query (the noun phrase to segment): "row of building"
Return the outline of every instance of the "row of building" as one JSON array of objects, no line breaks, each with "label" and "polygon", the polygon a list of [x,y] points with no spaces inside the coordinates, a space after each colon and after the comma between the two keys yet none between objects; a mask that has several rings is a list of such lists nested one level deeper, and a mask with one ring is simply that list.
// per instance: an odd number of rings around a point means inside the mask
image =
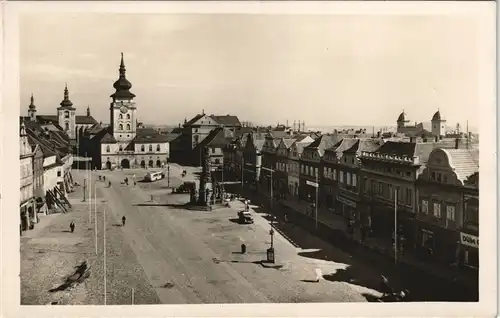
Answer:
[{"label": "row of building", "polygon": [[320,213],[341,215],[353,225],[368,229],[377,237],[392,241],[394,230],[394,208],[397,203],[398,232],[404,240],[405,248],[419,252],[428,259],[447,264],[457,263],[474,268],[478,268],[479,226],[479,148],[466,134],[454,139],[442,137],[429,138],[413,137],[392,138],[347,136],[340,134],[324,134],[320,135],[299,133],[288,136],[279,136],[280,132],[272,131],[267,133],[251,132],[229,140],[221,150],[223,154],[224,179],[240,180],[247,186],[270,196],[272,187],[274,200],[304,201],[317,205]]},{"label": "row of building", "polygon": [[67,193],[73,191],[73,181],[71,173],[74,158],[68,136],[59,125],[50,123],[41,123],[21,117],[20,122],[20,226],[21,233],[34,227],[39,221],[40,215],[45,215],[52,212],[65,212],[72,206],[67,199]]}]

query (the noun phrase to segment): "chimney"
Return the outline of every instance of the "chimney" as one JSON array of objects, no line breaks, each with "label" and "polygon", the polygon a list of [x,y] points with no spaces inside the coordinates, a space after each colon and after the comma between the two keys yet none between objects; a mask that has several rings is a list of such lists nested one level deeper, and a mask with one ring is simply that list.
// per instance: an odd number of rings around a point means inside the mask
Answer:
[{"label": "chimney", "polygon": [[459,149],[460,140],[461,139],[457,138],[455,140],[455,149]]},{"label": "chimney", "polygon": [[293,126],[293,130],[296,131],[296,122],[294,119]]},{"label": "chimney", "polygon": [[377,138],[380,138],[381,137],[381,133],[379,130],[377,133]]}]

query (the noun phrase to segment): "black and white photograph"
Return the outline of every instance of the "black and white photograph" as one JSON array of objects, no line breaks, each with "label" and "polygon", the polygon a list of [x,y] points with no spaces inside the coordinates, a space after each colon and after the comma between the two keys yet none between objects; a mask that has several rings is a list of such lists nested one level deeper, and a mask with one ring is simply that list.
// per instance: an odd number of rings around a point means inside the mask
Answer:
[{"label": "black and white photograph", "polygon": [[[168,305],[180,305],[185,315],[206,316],[204,305],[216,305],[217,317],[274,314],[272,307],[257,306],[277,304],[291,315],[331,316],[344,315],[370,316],[385,308],[400,308],[399,315],[423,315],[428,307],[430,316],[494,314],[496,294],[496,188],[495,5],[487,3],[376,3],[317,4],[318,10],[304,2],[296,10],[289,4],[251,2],[225,7],[220,4],[184,4],[186,10],[146,2],[142,8],[133,1],[95,4],[68,2],[13,5],[2,43],[5,92],[2,115],[2,222],[4,253],[2,265],[10,264],[2,276],[3,304],[12,302],[7,318],[29,309],[31,315],[75,308],[68,316],[90,316],[89,305],[97,316],[105,314],[101,306],[118,309],[105,315],[141,315],[151,309],[168,316]],[[226,305],[248,306],[232,308],[232,315],[223,312]],[[195,304],[200,312],[189,311]]]}]

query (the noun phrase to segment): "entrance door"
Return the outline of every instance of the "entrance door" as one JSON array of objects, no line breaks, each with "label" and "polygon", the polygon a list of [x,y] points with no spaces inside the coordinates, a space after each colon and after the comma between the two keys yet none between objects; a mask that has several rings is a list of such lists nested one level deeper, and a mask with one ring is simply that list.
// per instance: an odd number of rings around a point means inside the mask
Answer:
[{"label": "entrance door", "polygon": [[149,167],[153,167],[154,165],[154,161],[153,160],[149,160]]},{"label": "entrance door", "polygon": [[130,163],[128,159],[123,159],[121,162],[121,167],[126,169],[130,168]]},{"label": "entrance door", "polygon": [[146,166],[146,164],[144,160],[142,160],[140,164],[141,168],[145,168]]},{"label": "entrance door", "polygon": [[161,162],[162,161],[158,160],[156,162],[156,167],[160,168],[161,166]]},{"label": "entrance door", "polygon": [[112,162],[108,161],[106,163],[106,169],[111,170],[111,163]]}]

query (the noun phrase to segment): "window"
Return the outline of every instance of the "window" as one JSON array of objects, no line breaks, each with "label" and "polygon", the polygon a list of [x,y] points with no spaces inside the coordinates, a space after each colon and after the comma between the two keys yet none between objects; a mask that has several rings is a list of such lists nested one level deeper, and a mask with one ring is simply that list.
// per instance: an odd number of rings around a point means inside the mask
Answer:
[{"label": "window", "polygon": [[212,148],[212,153],[215,153],[216,151],[216,149],[214,148]]},{"label": "window", "polygon": [[339,182],[341,183],[345,182],[343,181],[344,177],[343,179],[344,173],[343,171],[339,171]]},{"label": "window", "polygon": [[337,180],[337,173],[336,169],[333,169],[333,179],[336,180]]},{"label": "window", "polygon": [[353,187],[357,187],[357,178],[356,174],[353,173],[352,176],[352,185]]},{"label": "window", "polygon": [[128,130],[132,129],[131,128],[130,124],[128,124],[126,125],[127,129]]},{"label": "window", "polygon": [[406,204],[410,206],[412,205],[412,189],[407,188],[406,191]]},{"label": "window", "polygon": [[308,166],[308,172],[310,173],[308,173],[311,177],[313,173],[313,170],[311,166]]},{"label": "window", "polygon": [[110,152],[110,147],[108,144],[106,147],[106,152]]},{"label": "window", "polygon": [[441,182],[441,173],[436,173],[436,180],[439,182]]},{"label": "window", "polygon": [[314,168],[314,176],[318,176],[318,168]]},{"label": "window", "polygon": [[443,183],[448,183],[447,176],[448,175],[443,175]]},{"label": "window", "polygon": [[450,220],[454,221],[455,219],[455,206],[451,205],[447,205],[447,219]]},{"label": "window", "polygon": [[407,177],[411,177],[412,175],[411,171],[407,171],[406,174]]},{"label": "window", "polygon": [[159,152],[160,150],[161,149],[159,143],[156,148],[156,151]]},{"label": "window", "polygon": [[119,151],[122,151],[123,150],[123,146],[121,144],[119,147]]},{"label": "window", "polygon": [[119,124],[119,130],[123,130],[123,125],[121,124]]},{"label": "window", "polygon": [[57,177],[61,177],[61,172],[59,169],[57,172]]},{"label": "window", "polygon": [[215,164],[220,164],[220,160],[218,159],[213,160],[215,161]]},{"label": "window", "polygon": [[388,196],[390,200],[393,200],[394,199],[393,188],[393,187],[390,183],[388,186],[388,192],[389,192]]},{"label": "window", "polygon": [[121,114],[119,114],[119,119],[123,119],[123,115]]},{"label": "window", "polygon": [[152,152],[153,150],[153,149],[152,145],[149,145],[149,151]]},{"label": "window", "polygon": [[383,189],[384,191],[383,183],[379,183],[379,189],[378,193],[379,195],[383,195]]},{"label": "window", "polygon": [[65,131],[69,131],[69,123],[65,123]]},{"label": "window", "polygon": [[69,111],[65,111],[64,116],[65,118],[69,118]]},{"label": "window", "polygon": [[347,185],[351,185],[351,176],[350,172],[347,172],[346,175],[346,181]]},{"label": "window", "polygon": [[436,174],[437,173],[433,172],[431,174],[431,180],[436,180]]},{"label": "window", "polygon": [[441,218],[441,212],[440,207],[441,209],[440,203],[435,203],[433,205],[434,215],[435,217],[440,218]]},{"label": "window", "polygon": [[145,150],[145,146],[143,145],[141,145],[141,151],[144,152]]},{"label": "window", "polygon": [[132,118],[131,117],[130,114],[127,114],[126,117],[128,119]]}]

